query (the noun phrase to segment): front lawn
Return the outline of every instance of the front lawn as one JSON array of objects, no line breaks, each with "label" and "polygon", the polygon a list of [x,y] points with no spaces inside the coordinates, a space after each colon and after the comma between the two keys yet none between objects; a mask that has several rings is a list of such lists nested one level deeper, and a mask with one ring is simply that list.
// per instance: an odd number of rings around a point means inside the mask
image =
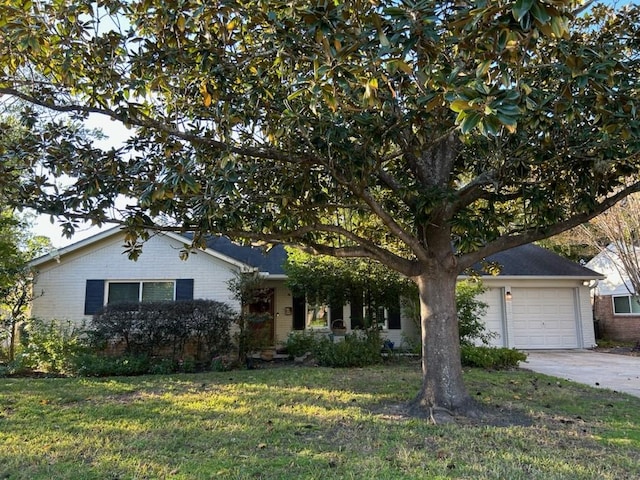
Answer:
[{"label": "front lawn", "polygon": [[96,379],[0,379],[0,479],[200,479],[219,478],[242,479],[325,479],[329,478],[396,479],[408,478],[521,479],[629,479],[640,477],[640,399],[527,372],[488,372],[474,369],[465,372],[469,391],[483,404],[501,415],[491,415],[486,422],[462,421],[455,425],[436,425],[404,415],[403,405],[416,394],[420,381],[419,363],[411,362],[348,370],[305,367],[289,367],[215,373]]}]

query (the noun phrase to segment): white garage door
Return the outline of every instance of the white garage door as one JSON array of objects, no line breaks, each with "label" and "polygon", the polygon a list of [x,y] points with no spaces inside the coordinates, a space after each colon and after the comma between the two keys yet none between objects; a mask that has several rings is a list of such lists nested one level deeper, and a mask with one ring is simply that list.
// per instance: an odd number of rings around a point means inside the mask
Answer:
[{"label": "white garage door", "polygon": [[511,346],[516,348],[531,349],[578,348],[578,340],[574,289],[568,288],[512,288],[512,332]]}]

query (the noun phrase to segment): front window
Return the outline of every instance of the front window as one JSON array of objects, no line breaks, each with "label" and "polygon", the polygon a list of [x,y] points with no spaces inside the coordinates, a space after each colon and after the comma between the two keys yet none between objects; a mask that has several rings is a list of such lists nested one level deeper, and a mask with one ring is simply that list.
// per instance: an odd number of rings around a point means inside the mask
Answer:
[{"label": "front window", "polygon": [[325,305],[309,305],[307,311],[307,328],[329,328],[329,308]]},{"label": "front window", "polygon": [[624,296],[613,296],[614,314],[640,314],[640,302],[638,296],[633,296],[628,295]]},{"label": "front window", "polygon": [[110,304],[133,302],[171,301],[175,299],[175,283],[172,281],[140,281],[136,282],[108,282],[108,288],[107,303]]},{"label": "front window", "polygon": [[384,307],[380,306],[374,306],[370,307],[368,306],[364,306],[363,311],[365,320],[366,318],[368,323],[380,327],[385,330],[388,329],[388,309]]}]

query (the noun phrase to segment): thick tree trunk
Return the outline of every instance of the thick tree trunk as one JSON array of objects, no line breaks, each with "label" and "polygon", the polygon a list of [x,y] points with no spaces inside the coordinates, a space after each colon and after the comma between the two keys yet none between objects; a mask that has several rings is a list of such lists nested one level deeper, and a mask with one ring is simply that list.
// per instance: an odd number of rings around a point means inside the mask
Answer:
[{"label": "thick tree trunk", "polygon": [[443,268],[417,277],[421,310],[422,354],[423,384],[420,392],[414,403],[414,408],[434,419],[445,414],[475,415],[476,411],[476,404],[468,394],[463,382],[455,296],[455,288],[457,272]]}]

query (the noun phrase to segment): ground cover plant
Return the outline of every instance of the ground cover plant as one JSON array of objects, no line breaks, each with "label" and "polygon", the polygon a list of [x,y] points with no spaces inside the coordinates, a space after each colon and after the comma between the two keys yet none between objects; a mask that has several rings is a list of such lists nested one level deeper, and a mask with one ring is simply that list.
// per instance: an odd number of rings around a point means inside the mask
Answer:
[{"label": "ground cover plant", "polygon": [[396,479],[409,478],[540,479],[619,479],[640,477],[640,399],[605,390],[598,390],[526,371],[499,372],[474,369],[464,370],[469,390],[487,412],[482,420],[459,418],[458,423],[433,425],[426,419],[407,416],[405,405],[416,395],[421,373],[418,361],[399,361],[358,369],[331,369],[307,367],[267,368],[241,371],[110,378],[0,379],[0,479],[28,479],[230,478],[237,479],[337,478]]}]

